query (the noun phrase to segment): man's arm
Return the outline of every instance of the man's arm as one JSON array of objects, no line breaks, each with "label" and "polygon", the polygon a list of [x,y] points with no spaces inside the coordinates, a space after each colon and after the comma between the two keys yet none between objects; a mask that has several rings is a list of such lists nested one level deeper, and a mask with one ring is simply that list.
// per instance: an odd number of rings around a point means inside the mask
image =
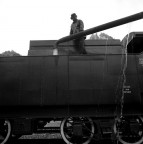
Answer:
[{"label": "man's arm", "polygon": [[70,35],[74,34],[73,33],[72,29],[70,29]]},{"label": "man's arm", "polygon": [[79,20],[79,25],[80,23],[79,30],[79,31],[83,31],[84,29],[84,24],[82,20]]}]

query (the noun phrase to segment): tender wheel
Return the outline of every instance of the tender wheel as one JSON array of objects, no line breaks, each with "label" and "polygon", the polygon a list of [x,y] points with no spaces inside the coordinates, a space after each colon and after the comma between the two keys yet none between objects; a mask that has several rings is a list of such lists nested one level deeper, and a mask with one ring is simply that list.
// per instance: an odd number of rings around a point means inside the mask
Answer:
[{"label": "tender wheel", "polygon": [[121,118],[119,118],[115,119],[114,128],[113,126],[114,133],[117,137],[117,140],[123,144],[141,144],[143,141],[143,119],[140,117],[132,118],[128,119],[123,117]]},{"label": "tender wheel", "polygon": [[90,142],[93,137],[95,131],[94,124],[91,118],[79,117],[74,118],[72,117],[68,117],[70,118],[65,118],[61,123],[61,128],[60,126],[61,134],[61,135],[64,141],[68,144],[76,144],[74,143],[88,144]]},{"label": "tender wheel", "polygon": [[0,120],[0,144],[5,144],[8,140],[10,136],[11,132],[11,125],[9,120]]}]

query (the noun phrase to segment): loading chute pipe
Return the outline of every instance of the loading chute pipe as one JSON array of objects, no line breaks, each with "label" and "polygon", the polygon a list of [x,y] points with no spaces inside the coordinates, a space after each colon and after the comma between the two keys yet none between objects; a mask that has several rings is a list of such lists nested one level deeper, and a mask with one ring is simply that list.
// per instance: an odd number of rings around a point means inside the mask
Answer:
[{"label": "loading chute pipe", "polygon": [[128,23],[139,20],[143,18],[143,12],[141,12],[139,13],[125,17],[117,20],[113,21],[100,25],[96,27],[91,28],[83,31],[76,34],[71,35],[67,36],[64,37],[56,41],[55,46],[56,48],[58,45],[58,44],[72,40],[77,39],[81,37],[83,37],[97,32],[112,28],[118,26]]}]

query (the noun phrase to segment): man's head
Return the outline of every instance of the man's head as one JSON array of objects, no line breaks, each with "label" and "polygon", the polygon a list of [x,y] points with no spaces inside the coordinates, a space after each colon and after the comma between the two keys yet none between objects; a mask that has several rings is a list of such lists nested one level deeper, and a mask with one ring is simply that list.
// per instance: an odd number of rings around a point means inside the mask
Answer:
[{"label": "man's head", "polygon": [[74,21],[78,20],[77,19],[77,15],[74,13],[72,14],[71,15],[71,19]]}]

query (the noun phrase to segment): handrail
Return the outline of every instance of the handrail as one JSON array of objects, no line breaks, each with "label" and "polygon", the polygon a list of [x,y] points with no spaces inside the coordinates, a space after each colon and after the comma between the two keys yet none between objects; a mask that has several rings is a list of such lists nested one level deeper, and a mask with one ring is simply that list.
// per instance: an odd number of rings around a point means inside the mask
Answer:
[{"label": "handrail", "polygon": [[91,28],[83,31],[76,34],[71,35],[67,36],[64,37],[56,41],[55,46],[53,47],[57,48],[58,44],[69,41],[75,39],[86,36],[87,35],[95,33],[101,31],[111,28],[121,25],[131,22],[142,19],[143,17],[143,12],[141,12],[139,13],[125,17],[117,20],[113,21],[100,25],[96,27]]}]

